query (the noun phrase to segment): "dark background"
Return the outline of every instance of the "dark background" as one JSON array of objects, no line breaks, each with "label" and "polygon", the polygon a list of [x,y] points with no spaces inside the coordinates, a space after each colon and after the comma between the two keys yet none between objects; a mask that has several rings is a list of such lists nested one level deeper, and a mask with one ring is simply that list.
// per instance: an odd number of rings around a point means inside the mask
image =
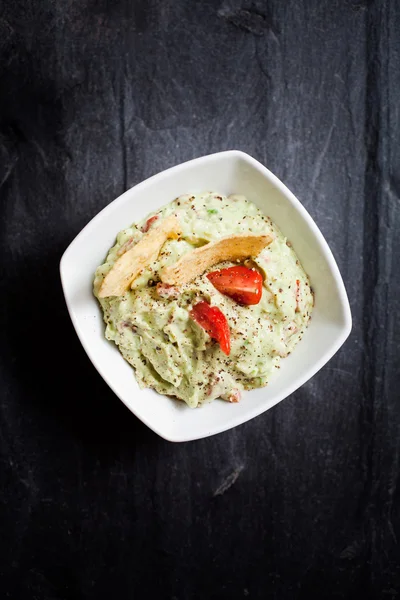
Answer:
[{"label": "dark background", "polygon": [[[364,597],[390,599],[400,595],[399,536],[400,371],[399,286],[400,182],[400,1],[326,0],[205,0],[63,0],[1,0],[0,9],[0,223],[1,236],[0,535],[0,598],[60,600],[129,598],[194,599],[323,599]],[[354,321],[353,332],[343,348],[317,376],[275,408],[243,426],[211,438],[183,444],[171,444],[157,437],[127,410],[96,373],[77,340],[64,305],[57,269],[61,255],[71,240],[96,213],[126,189],[162,169],[211,152],[234,148],[244,150],[265,164],[292,189],[313,216],[334,252],[348,291]]]}]

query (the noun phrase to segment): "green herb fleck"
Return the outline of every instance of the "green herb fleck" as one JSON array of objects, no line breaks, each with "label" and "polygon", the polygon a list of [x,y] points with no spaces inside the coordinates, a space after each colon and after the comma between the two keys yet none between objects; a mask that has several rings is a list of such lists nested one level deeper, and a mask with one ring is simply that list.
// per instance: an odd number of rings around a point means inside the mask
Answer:
[{"label": "green herb fleck", "polygon": [[207,210],[208,214],[216,214],[218,213],[217,209],[209,209]]}]

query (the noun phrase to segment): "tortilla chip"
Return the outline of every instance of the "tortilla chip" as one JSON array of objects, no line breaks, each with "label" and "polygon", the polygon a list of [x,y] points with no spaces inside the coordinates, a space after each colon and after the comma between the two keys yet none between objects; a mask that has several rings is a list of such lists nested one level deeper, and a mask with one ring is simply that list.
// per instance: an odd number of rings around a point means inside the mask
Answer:
[{"label": "tortilla chip", "polygon": [[162,221],[158,227],[153,227],[149,232],[145,233],[138,243],[119,257],[105,277],[100,287],[98,295],[100,298],[123,295],[129,288],[132,282],[140,273],[144,269],[151,263],[156,260],[164,243],[171,238],[177,238],[181,232],[181,228],[178,219],[175,215],[171,215]]},{"label": "tortilla chip", "polygon": [[262,235],[248,234],[246,235],[231,235],[214,242],[211,242],[186,254],[178,261],[173,265],[164,268],[161,273],[161,282],[173,285],[182,285],[190,281],[203,273],[206,269],[224,261],[235,261],[258,256],[262,249],[271,243],[274,239],[269,235]]}]

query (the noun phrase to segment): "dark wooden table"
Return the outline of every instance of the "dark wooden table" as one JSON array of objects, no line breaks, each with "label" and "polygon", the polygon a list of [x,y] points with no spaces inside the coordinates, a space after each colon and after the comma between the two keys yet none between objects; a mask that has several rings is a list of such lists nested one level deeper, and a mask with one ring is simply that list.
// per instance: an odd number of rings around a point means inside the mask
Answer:
[{"label": "dark wooden table", "polygon": [[[100,0],[2,0],[0,15],[0,192],[1,263],[0,510],[0,598],[43,600],[163,598],[173,600],[254,598],[283,599],[395,598],[400,594],[399,538],[400,382],[400,279],[397,268],[400,264],[400,3],[396,0],[253,0]],[[300,390],[270,411],[237,429],[202,441],[174,445],[159,438],[132,416],[96,373],[79,344],[65,309],[57,267],[63,250],[86,223],[121,192],[154,173],[188,159],[228,148],[243,149],[264,163],[294,191],[315,219],[335,254],[349,294],[354,322],[352,336],[329,364]]]}]

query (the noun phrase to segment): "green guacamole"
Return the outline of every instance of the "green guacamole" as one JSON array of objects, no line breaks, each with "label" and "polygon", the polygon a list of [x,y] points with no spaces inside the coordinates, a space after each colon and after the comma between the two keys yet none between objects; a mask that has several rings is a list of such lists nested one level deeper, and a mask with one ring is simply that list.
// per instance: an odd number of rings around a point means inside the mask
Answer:
[{"label": "green guacamole", "polygon": [[[192,407],[219,398],[237,402],[242,391],[265,386],[279,368],[281,359],[288,355],[300,340],[307,326],[313,306],[313,296],[308,278],[289,243],[272,221],[243,196],[225,196],[212,192],[181,196],[140,222],[132,225],[118,234],[116,243],[109,252],[106,261],[95,271],[94,292],[97,298],[102,281],[118,257],[140,240],[150,216],[158,216],[151,223],[151,228],[172,213],[178,216],[182,229],[182,237],[177,240],[168,240],[164,245],[157,260],[142,271],[133,284],[133,288],[120,297],[99,298],[106,325],[105,337],[117,344],[122,355],[133,367],[140,387],[152,387],[159,393],[176,397]],[[157,286],[161,269],[176,262],[181,256],[207,243],[230,234],[272,234],[275,240],[253,259],[259,269],[265,276],[261,301],[257,305],[243,306],[218,291],[204,274],[169,294],[163,295]],[[202,299],[224,312],[230,328],[231,352],[227,357],[215,341],[190,317],[189,310]],[[235,264],[227,262],[212,266],[209,272]]]}]

